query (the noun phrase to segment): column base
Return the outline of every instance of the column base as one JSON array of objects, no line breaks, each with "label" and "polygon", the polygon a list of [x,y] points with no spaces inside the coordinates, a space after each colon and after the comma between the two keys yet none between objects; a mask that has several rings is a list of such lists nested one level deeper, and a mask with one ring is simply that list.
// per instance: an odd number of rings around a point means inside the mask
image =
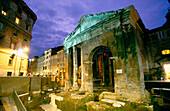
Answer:
[{"label": "column base", "polygon": [[65,81],[65,84],[64,91],[68,92],[71,87],[71,85],[70,81]]},{"label": "column base", "polygon": [[81,92],[86,90],[82,87],[80,87],[79,91]]},{"label": "column base", "polygon": [[73,86],[73,90],[78,90],[79,89],[77,81]]}]

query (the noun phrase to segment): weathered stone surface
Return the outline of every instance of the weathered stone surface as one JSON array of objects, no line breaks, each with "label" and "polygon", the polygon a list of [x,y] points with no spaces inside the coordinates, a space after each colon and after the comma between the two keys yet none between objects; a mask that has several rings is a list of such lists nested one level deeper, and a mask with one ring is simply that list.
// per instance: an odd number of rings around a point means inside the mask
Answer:
[{"label": "weathered stone surface", "polygon": [[[101,58],[101,73],[102,77],[100,78],[102,82],[98,85],[104,85],[108,87],[106,79],[107,81],[114,81],[109,83],[114,89],[116,94],[121,98],[126,98],[134,102],[143,101],[145,98],[143,69],[146,65],[146,59],[142,42],[143,36],[143,30],[141,25],[142,23],[139,15],[133,6],[131,6],[112,12],[100,13],[101,14],[83,16],[80,21],[78,26],[75,29],[75,31],[68,35],[65,39],[63,43],[65,47],[65,53],[67,58],[66,63],[66,80],[65,89],[69,89],[71,87],[75,87],[70,83],[77,83],[76,79],[71,79],[73,72],[73,68],[77,64],[72,64],[73,58],[75,58],[73,53],[73,48],[81,48],[81,80],[82,80],[80,88],[81,91],[88,91],[92,93],[94,85],[94,79],[95,81],[94,75],[97,73],[93,70],[100,70],[96,68],[94,64],[99,64],[99,60],[96,60],[98,56],[97,51],[101,50],[104,52],[100,52],[104,55]],[[104,56],[106,52],[109,54],[108,59],[104,60]],[[106,49],[109,51],[103,51],[102,48]],[[107,65],[110,68],[106,68]],[[109,76],[105,75],[108,74]]]},{"label": "weathered stone surface", "polygon": [[82,109],[83,108],[84,108],[86,103],[90,101],[94,100],[94,96],[93,95],[88,93],[84,94],[83,95],[75,92],[66,92],[68,93],[64,92],[64,93],[62,92],[58,94],[55,95],[63,97],[63,101],[58,101],[56,102],[58,109],[61,109],[63,111],[70,111],[68,110],[72,111],[76,110],[77,111],[81,111]]},{"label": "weathered stone surface", "polygon": [[99,100],[100,102],[103,98],[104,99],[117,100],[117,94],[110,92],[102,92],[99,96]]},{"label": "weathered stone surface", "polygon": [[86,102],[87,110],[88,111],[111,111],[114,110],[110,108],[112,107],[106,104],[102,104],[98,102],[91,101],[87,103]]},{"label": "weathered stone surface", "polygon": [[18,94],[28,93],[29,91],[29,87],[30,77],[1,77],[0,80],[0,96],[6,96],[11,95],[14,89],[16,90]]}]

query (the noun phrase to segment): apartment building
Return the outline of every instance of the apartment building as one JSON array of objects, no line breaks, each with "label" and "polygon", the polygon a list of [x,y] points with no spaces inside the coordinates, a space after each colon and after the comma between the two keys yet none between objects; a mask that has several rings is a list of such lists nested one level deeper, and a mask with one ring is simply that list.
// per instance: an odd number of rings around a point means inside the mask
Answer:
[{"label": "apartment building", "polygon": [[57,76],[57,81],[59,82],[61,86],[64,86],[65,72],[65,57],[64,48],[63,48],[60,50],[55,54],[51,56],[51,60],[50,61],[51,63],[50,64],[52,76],[53,74],[56,78]]},{"label": "apartment building", "polygon": [[170,10],[169,10],[165,17],[166,17],[167,21],[160,27],[155,28],[151,30],[148,30],[148,36],[149,37],[145,38],[147,42],[146,43],[148,52],[149,68],[150,66],[148,73],[145,74],[145,80],[155,79],[159,80],[163,79],[166,80],[170,80],[170,43],[169,45],[170,39]]},{"label": "apartment building", "polygon": [[44,66],[43,71],[44,69],[43,73],[44,75],[48,75],[49,76],[54,74],[57,73],[57,69],[56,71],[54,67],[57,65],[55,65],[57,56],[57,52],[61,50],[62,48],[63,50],[63,46],[58,46],[58,47],[47,49],[44,53]]},{"label": "apartment building", "polygon": [[0,18],[0,76],[23,76],[27,74],[28,60],[29,50],[30,46],[30,42],[32,38],[32,28],[37,18],[36,14],[28,7],[24,1],[20,0],[1,0],[0,3],[0,11],[1,9]]},{"label": "apartment building", "polygon": [[43,71],[44,61],[44,55],[40,56],[37,60],[37,69],[36,73],[40,75],[43,75]]}]

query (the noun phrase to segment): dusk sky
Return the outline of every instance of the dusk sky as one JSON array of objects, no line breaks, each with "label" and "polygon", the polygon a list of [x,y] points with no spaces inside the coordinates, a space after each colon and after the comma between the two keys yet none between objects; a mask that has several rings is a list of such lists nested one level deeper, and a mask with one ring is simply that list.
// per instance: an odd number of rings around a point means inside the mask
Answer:
[{"label": "dusk sky", "polygon": [[95,14],[108,11],[113,11],[119,9],[124,8],[130,5],[134,5],[134,6],[138,12],[146,28],[151,29],[158,27],[162,25],[166,22],[166,20],[165,16],[168,11],[169,4],[170,5],[167,0],[24,0],[29,7],[33,10],[37,16],[37,20],[33,28],[31,44],[30,49],[30,59],[34,56],[41,56],[44,52],[45,50],[62,45],[64,38],[74,30],[78,24],[79,19],[84,15],[91,14]]}]

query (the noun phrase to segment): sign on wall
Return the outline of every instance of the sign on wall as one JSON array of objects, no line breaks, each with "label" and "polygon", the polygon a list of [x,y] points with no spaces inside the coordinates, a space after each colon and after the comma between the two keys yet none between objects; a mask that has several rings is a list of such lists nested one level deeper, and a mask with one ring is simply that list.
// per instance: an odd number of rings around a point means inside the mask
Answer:
[{"label": "sign on wall", "polygon": [[116,72],[117,73],[119,74],[122,73],[122,69],[117,69]]}]

